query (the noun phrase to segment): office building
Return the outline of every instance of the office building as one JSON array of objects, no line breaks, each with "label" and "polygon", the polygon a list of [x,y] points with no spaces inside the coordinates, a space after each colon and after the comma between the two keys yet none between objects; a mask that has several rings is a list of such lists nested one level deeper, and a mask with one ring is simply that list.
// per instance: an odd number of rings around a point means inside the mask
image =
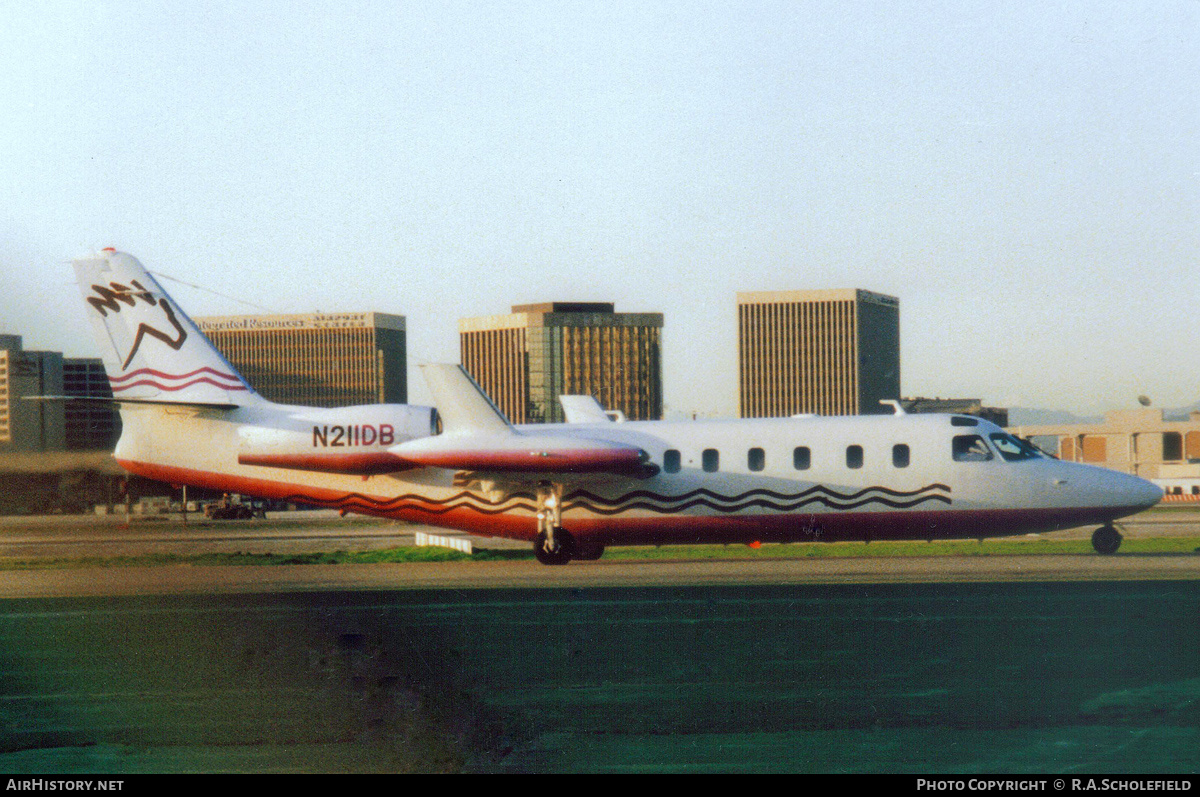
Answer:
[{"label": "office building", "polygon": [[663,321],[662,313],[615,313],[613,303],[551,303],[512,306],[512,314],[460,319],[459,327],[462,364],[512,423],[560,422],[565,419],[558,397],[563,394],[592,396],[607,410],[620,411],[630,420],[661,419],[662,411],[661,336]]},{"label": "office building", "polygon": [[381,403],[403,403],[407,401],[406,329],[404,316],[368,312],[205,317],[194,322],[261,396],[280,403],[328,407]]},{"label": "office building", "polygon": [[62,401],[29,401],[26,397],[54,395],[61,395],[63,390],[63,358],[60,352],[23,351],[21,335],[0,335],[0,451],[39,452],[63,450],[64,444],[64,407]]},{"label": "office building", "polygon": [[[114,404],[95,401],[67,401],[64,405],[65,449],[69,451],[87,451],[114,450],[121,428],[119,414]],[[94,399],[111,399],[113,395],[102,361],[98,358],[63,358],[63,395],[79,398]]]},{"label": "office building", "polygon": [[899,399],[900,389],[899,334],[899,299],[860,289],[738,293],[739,381],[740,417],[784,417],[796,414],[843,415],[891,413],[893,409],[879,404],[880,399]]}]

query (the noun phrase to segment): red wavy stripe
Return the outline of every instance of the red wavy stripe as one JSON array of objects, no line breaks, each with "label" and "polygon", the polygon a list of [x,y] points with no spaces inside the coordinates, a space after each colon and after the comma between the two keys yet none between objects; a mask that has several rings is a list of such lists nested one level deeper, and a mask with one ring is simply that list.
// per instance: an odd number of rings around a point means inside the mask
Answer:
[{"label": "red wavy stripe", "polygon": [[162,384],[153,380],[144,380],[121,386],[113,386],[114,393],[144,385],[148,385],[169,392],[175,392],[200,383],[206,383],[225,390],[236,391],[244,391],[249,389],[243,384],[229,384],[217,382],[206,377],[202,377],[183,384],[171,386]]},{"label": "red wavy stripe", "polygon": [[209,373],[217,377],[237,381],[238,377],[232,374],[221,372],[206,366],[184,374],[172,374],[149,368],[138,369],[118,377],[109,377],[109,381],[114,384],[126,381],[140,375],[149,374],[166,379],[179,380],[189,378],[203,372]]}]

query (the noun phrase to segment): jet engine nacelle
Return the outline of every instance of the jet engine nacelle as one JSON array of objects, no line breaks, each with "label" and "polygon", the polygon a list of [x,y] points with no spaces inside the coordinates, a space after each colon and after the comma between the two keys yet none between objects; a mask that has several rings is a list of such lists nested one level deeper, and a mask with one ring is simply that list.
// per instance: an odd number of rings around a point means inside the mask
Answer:
[{"label": "jet engine nacelle", "polygon": [[362,475],[378,474],[409,469],[417,465],[388,452],[389,448],[404,442],[437,434],[438,418],[435,408],[409,405],[364,405],[351,407],[323,409],[299,409],[282,423],[271,426],[248,425],[239,430],[238,462],[243,465]]}]

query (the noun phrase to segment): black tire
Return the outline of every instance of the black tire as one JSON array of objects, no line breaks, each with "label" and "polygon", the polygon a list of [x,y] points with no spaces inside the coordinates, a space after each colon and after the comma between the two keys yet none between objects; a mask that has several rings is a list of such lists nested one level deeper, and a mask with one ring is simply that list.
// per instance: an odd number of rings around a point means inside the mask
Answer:
[{"label": "black tire", "polygon": [[546,536],[544,532],[539,533],[534,543],[535,556],[539,562],[545,565],[566,565],[574,556],[575,548],[573,539],[569,533],[560,528],[555,530],[554,537],[557,548],[553,551],[548,551],[545,546]]},{"label": "black tire", "polygon": [[593,561],[601,558],[605,550],[604,545],[596,543],[577,543],[574,558],[583,561]]},{"label": "black tire", "polygon": [[1110,555],[1115,553],[1119,548],[1123,539],[1122,535],[1112,525],[1107,525],[1101,527],[1094,532],[1092,536],[1092,544],[1094,549],[1098,554],[1105,555]]}]

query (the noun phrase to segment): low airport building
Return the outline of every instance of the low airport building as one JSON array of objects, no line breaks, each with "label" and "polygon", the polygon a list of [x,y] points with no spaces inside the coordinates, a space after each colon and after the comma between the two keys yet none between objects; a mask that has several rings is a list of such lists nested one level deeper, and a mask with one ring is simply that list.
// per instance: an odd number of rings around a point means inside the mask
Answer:
[{"label": "low airport building", "polygon": [[1020,436],[1031,439],[1042,448],[1064,460],[1088,463],[1136,475],[1153,481],[1166,491],[1166,500],[1200,500],[1200,412],[1192,412],[1187,419],[1167,420],[1162,409],[1111,410],[1100,423],[1013,426],[1010,430]]}]

